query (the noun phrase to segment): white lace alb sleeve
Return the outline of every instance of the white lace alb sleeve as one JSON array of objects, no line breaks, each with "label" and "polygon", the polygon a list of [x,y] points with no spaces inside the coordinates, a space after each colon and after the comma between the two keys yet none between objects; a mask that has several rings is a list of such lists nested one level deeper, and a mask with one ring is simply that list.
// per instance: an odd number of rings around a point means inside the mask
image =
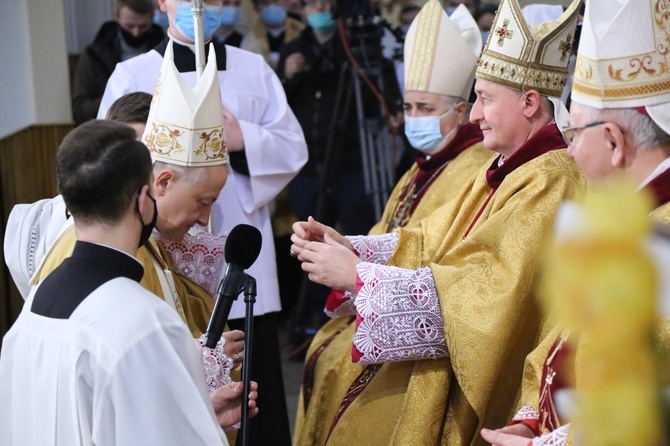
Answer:
[{"label": "white lace alb sleeve", "polygon": [[548,434],[533,439],[532,444],[534,446],[565,446],[567,442],[569,430],[569,424],[567,424],[562,426]]},{"label": "white lace alb sleeve", "polygon": [[363,262],[357,265],[357,272],[363,284],[355,300],[356,308],[361,321],[354,336],[354,346],[362,355],[358,363],[365,364],[444,357],[448,355],[438,295],[431,270],[427,268],[412,270]]},{"label": "white lace alb sleeve", "polygon": [[398,232],[393,232],[385,234],[372,236],[348,236],[346,237],[352,245],[355,251],[359,254],[359,258],[364,262],[368,262],[383,265],[387,263],[395,249],[399,236]]},{"label": "white lace alb sleeve", "polygon": [[532,406],[528,405],[524,405],[515,415],[512,421],[514,422],[531,421],[529,420],[539,421],[539,414]]},{"label": "white lace alb sleeve", "polygon": [[205,346],[206,340],[206,334],[205,334],[194,340],[196,344],[202,352],[202,356],[207,386],[210,393],[223,386],[232,382],[230,373],[234,366],[233,360],[224,353],[223,348],[225,344],[225,338],[222,337],[214,349]]}]

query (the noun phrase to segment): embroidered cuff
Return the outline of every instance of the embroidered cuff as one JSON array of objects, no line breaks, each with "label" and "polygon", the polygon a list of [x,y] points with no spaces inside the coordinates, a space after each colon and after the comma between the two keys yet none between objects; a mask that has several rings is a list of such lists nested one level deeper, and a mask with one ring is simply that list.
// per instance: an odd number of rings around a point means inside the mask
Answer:
[{"label": "embroidered cuff", "polygon": [[510,425],[520,424],[518,423],[524,424],[530,428],[535,435],[539,435],[539,414],[534,408],[529,405],[524,405],[519,410],[514,417]]},{"label": "embroidered cuff", "polygon": [[360,259],[364,262],[368,262],[378,264],[386,264],[395,250],[399,234],[396,232],[373,236],[347,236],[347,238],[356,252],[358,253]]},{"label": "embroidered cuff", "polygon": [[350,316],[356,313],[354,302],[355,294],[349,291],[336,290],[332,289],[326,301],[325,311],[326,315],[332,318],[349,315]]},{"label": "embroidered cuff", "polygon": [[358,276],[362,283],[354,302],[357,312],[357,330],[354,336],[354,348],[351,359],[362,364],[370,364],[394,361],[412,360],[442,357],[448,354],[437,290],[435,286],[431,270],[427,268],[412,270],[363,262],[357,265]]}]

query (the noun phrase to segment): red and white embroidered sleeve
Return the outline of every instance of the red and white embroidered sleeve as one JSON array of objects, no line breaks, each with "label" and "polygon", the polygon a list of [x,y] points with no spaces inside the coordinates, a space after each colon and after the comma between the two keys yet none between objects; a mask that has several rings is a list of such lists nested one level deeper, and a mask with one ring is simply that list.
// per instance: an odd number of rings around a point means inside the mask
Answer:
[{"label": "red and white embroidered sleeve", "polygon": [[363,262],[368,262],[382,265],[387,263],[396,247],[399,235],[398,233],[389,233],[385,234],[372,236],[347,236],[347,238],[358,255]]},{"label": "red and white embroidered sleeve", "polygon": [[360,283],[354,303],[357,311],[357,330],[354,336],[354,359],[361,364],[366,364],[443,357],[448,355],[438,295],[430,268],[412,270],[363,262],[356,266]]},{"label": "red and white embroidered sleeve", "polygon": [[512,420],[511,425],[522,423],[529,427],[537,436],[539,432],[539,413],[532,406],[528,405],[524,405],[517,412]]}]

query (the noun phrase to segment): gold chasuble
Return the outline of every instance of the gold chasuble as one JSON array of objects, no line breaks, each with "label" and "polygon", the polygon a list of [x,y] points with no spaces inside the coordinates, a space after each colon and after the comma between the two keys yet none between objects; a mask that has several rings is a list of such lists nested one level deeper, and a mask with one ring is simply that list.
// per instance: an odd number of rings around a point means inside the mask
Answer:
[{"label": "gold chasuble", "polygon": [[[495,428],[508,422],[516,407],[525,356],[537,345],[541,322],[539,307],[533,296],[539,266],[537,259],[543,238],[551,234],[556,211],[561,201],[573,198],[585,186],[581,173],[561,148],[566,146],[556,126],[549,125],[537,133],[499,167],[499,157],[467,181],[456,198],[436,211],[417,228],[400,230],[399,242],[389,264],[410,269],[431,266],[440,299],[449,357],[433,360],[393,362],[363,367],[351,362],[352,339],[355,324],[347,325],[335,320],[325,326],[315,339],[308,353],[307,366],[315,350],[323,349],[319,361],[331,364],[314,368],[312,392],[306,414],[304,389],[300,404],[294,444],[340,445],[351,444],[382,445],[456,445],[485,444],[478,434],[481,427]],[[345,330],[324,348],[323,341],[339,330]],[[321,389],[322,381],[328,382],[327,391]]]},{"label": "gold chasuble", "polygon": [[[202,288],[184,277],[170,273],[171,267],[167,253],[157,245],[152,236],[145,246],[138,249],[136,257],[142,264],[144,268],[144,274],[140,283],[143,287],[169,303],[173,307],[188,326],[195,339],[205,333],[214,304],[214,299]],[[75,228],[73,226],[57,240],[34,276],[34,282],[39,283],[66,259],[71,256],[76,240]],[[167,296],[175,303],[173,304],[166,299],[164,289],[176,297]]]},{"label": "gold chasuble", "polygon": [[[370,230],[370,235],[383,234],[396,222],[398,226],[409,228],[419,227],[421,221],[441,206],[457,197],[461,188],[474,173],[481,169],[493,155],[481,145],[482,135],[477,125],[468,124],[460,129],[453,142],[432,159],[440,162],[430,166],[414,163],[397,184],[387,204],[381,221]],[[352,317],[345,316],[333,319],[318,331],[307,352],[303,381],[300,394],[296,422],[294,444],[299,445],[324,444],[332,418],[323,414],[335,414],[350,385],[364,368],[351,363],[352,338],[356,328]],[[426,175],[423,181],[418,177],[420,170]]]},{"label": "gold chasuble", "polygon": [[[481,142],[483,137],[478,126],[468,123],[460,129],[454,141],[445,149],[428,160],[424,154],[417,155],[417,160],[400,179],[391,194],[381,219],[369,232],[369,235],[383,234],[401,227],[410,228],[418,225],[420,221],[432,214],[435,210],[455,197],[461,186],[492,157],[492,153],[484,148]],[[420,175],[425,175],[429,179],[421,181]],[[428,193],[429,187],[433,190]]]}]

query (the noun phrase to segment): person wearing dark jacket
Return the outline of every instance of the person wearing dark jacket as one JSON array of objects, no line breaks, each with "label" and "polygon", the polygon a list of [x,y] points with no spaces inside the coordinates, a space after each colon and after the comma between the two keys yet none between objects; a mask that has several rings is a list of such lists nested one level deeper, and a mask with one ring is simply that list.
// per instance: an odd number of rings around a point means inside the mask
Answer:
[{"label": "person wearing dark jacket", "polygon": [[[332,3],[328,0],[303,0],[303,11],[308,25],[296,38],[284,44],[277,67],[277,73],[284,86],[288,102],[302,127],[308,148],[309,159],[298,175],[287,186],[287,197],[291,209],[299,221],[311,216],[359,233],[367,233],[377,220],[371,198],[367,194],[363,167],[357,111],[352,85],[352,77],[344,47],[331,11]],[[309,335],[316,325],[320,325],[321,310],[329,291],[325,286],[304,283],[301,295],[308,296],[310,308],[300,307],[295,310],[299,324],[305,324],[304,334]],[[400,109],[400,94],[392,63],[379,55],[384,91],[380,91],[393,114]],[[380,105],[362,81],[362,111],[365,118],[380,116]],[[340,107],[336,106],[340,88]],[[308,301],[301,297],[301,307]]]},{"label": "person wearing dark jacket", "polygon": [[93,42],[82,52],[75,72],[72,103],[74,123],[78,125],[91,119],[95,119],[106,84],[117,63],[146,52],[161,42],[164,37],[164,32],[160,26],[152,23],[153,13],[153,6],[151,0],[117,0],[116,15],[115,20],[104,23],[96,35]]}]

